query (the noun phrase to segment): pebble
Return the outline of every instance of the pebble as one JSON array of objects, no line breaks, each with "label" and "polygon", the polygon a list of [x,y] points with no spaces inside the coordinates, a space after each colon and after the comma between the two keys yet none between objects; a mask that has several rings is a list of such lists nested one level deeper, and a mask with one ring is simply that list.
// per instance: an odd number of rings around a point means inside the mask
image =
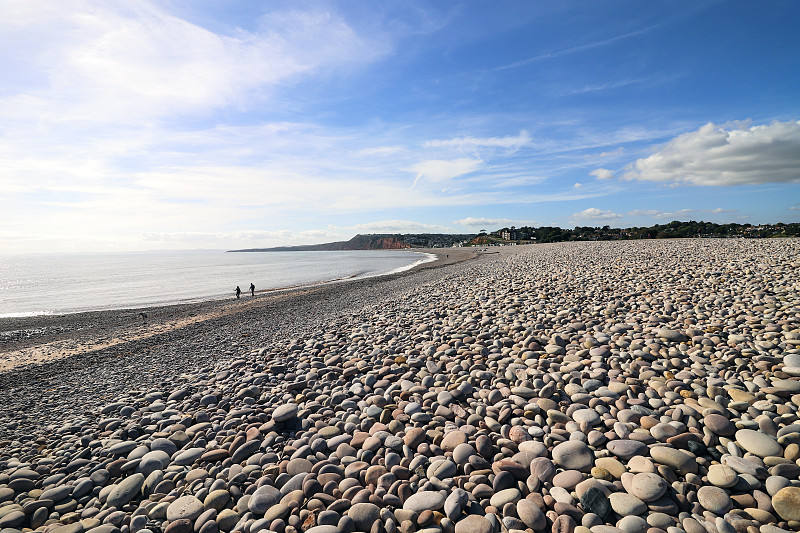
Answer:
[{"label": "pebble", "polygon": [[455,524],[455,533],[491,533],[494,529],[491,523],[485,517],[478,515],[468,515]]},{"label": "pebble", "polygon": [[380,301],[362,301],[348,313],[326,318],[298,335],[280,333],[270,345],[247,347],[247,339],[224,330],[198,352],[213,351],[219,359],[159,375],[147,388],[115,388],[103,398],[91,390],[54,389],[53,398],[95,399],[53,425],[22,434],[36,423],[6,409],[26,393],[17,387],[2,407],[0,453],[0,525],[6,533],[220,533],[342,533],[348,531],[458,533],[531,530],[540,533],[772,533],[799,530],[800,388],[800,302],[796,288],[800,240],[763,240],[566,243],[505,250],[451,268],[397,277],[395,292]]},{"label": "pebble", "polygon": [[782,456],[783,449],[774,438],[762,432],[748,429],[741,429],[735,433],[735,440],[744,449],[760,457]]},{"label": "pebble", "polygon": [[420,513],[426,510],[438,510],[442,508],[446,499],[446,496],[439,492],[429,491],[423,491],[412,495],[404,502],[403,509],[409,510]]},{"label": "pebble", "polygon": [[772,497],[771,502],[772,506],[777,514],[783,519],[789,521],[800,521],[800,487],[792,486],[790,487],[785,487],[780,490]]},{"label": "pebble", "polygon": [[632,494],[644,502],[649,502],[654,501],[662,497],[668,489],[668,483],[660,476],[654,473],[639,473],[634,475],[630,483],[630,489]]},{"label": "pebble", "polygon": [[594,460],[593,454],[587,445],[581,441],[571,440],[559,444],[554,447],[552,451],[552,456],[554,463],[566,469],[568,469],[588,472],[593,464]]}]

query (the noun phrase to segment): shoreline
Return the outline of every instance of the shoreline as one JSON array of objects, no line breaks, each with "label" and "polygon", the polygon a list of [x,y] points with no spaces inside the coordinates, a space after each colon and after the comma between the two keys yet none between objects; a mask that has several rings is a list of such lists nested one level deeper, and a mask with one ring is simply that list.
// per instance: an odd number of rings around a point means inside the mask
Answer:
[{"label": "shoreline", "polygon": [[[0,374],[27,366],[34,366],[77,355],[121,346],[131,342],[144,340],[213,319],[217,319],[285,301],[290,301],[293,295],[308,294],[322,287],[371,280],[378,280],[410,275],[418,271],[456,263],[476,257],[480,253],[468,248],[453,248],[443,252],[439,249],[420,249],[413,252],[435,255],[435,260],[415,262],[405,270],[373,276],[336,279],[305,285],[257,290],[255,299],[243,292],[242,299],[229,298],[201,300],[193,302],[127,308],[17,317],[0,317]],[[145,313],[148,318],[142,318],[140,313]]]}]

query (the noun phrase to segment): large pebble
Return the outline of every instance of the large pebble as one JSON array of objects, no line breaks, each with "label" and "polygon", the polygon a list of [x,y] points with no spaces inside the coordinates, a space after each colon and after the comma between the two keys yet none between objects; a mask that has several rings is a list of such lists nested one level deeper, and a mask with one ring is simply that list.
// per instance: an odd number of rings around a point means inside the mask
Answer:
[{"label": "large pebble", "polygon": [[563,468],[587,472],[591,469],[594,461],[594,457],[590,449],[585,443],[575,440],[570,440],[559,444],[554,447],[552,451],[552,458],[555,463]]}]

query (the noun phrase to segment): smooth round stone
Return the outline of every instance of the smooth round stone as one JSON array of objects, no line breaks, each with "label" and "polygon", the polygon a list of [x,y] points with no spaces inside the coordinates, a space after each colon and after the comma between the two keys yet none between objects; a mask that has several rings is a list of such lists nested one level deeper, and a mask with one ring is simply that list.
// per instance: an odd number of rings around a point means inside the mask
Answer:
[{"label": "smooth round stone", "polygon": [[682,519],[681,523],[683,530],[687,533],[706,533],[706,529],[694,518],[690,516],[688,516]]},{"label": "smooth round stone", "polygon": [[609,494],[609,501],[613,510],[618,514],[623,516],[630,515],[639,515],[645,513],[648,509],[646,504],[640,499],[630,494],[622,492]]},{"label": "smooth round stone", "polygon": [[704,486],[697,490],[697,498],[699,503],[706,509],[716,514],[721,515],[728,511],[731,506],[731,502],[730,498],[724,489],[712,486]]},{"label": "smooth round stone", "polygon": [[545,457],[540,457],[531,461],[531,472],[533,477],[543,482],[551,481],[556,472],[556,468],[553,462],[549,459]]},{"label": "smooth round stone", "polygon": [[281,422],[286,421],[296,416],[299,411],[299,407],[295,404],[289,403],[291,404],[285,404],[278,407],[274,410],[272,415],[272,419],[277,422]]},{"label": "smooth round stone", "polygon": [[365,532],[370,529],[373,523],[374,523],[380,518],[380,509],[377,505],[370,503],[356,503],[350,507],[346,514],[354,521],[357,529]]},{"label": "smooth round stone", "polygon": [[588,472],[592,467],[594,460],[593,454],[589,447],[583,442],[570,440],[561,443],[555,446],[552,451],[552,459],[556,464],[568,469]]},{"label": "smooth round stone", "polygon": [[167,509],[167,518],[170,522],[182,519],[193,520],[200,516],[204,510],[203,504],[199,499],[194,496],[189,495],[187,496],[183,496],[170,503]]},{"label": "smooth round stone", "polygon": [[187,450],[182,451],[177,455],[173,461],[174,464],[184,466],[192,465],[194,462],[204,454],[206,450],[203,448],[198,447],[194,447]]},{"label": "smooth round stone", "polygon": [[411,510],[420,513],[426,510],[438,510],[442,508],[446,499],[446,496],[439,492],[431,491],[422,491],[412,495],[404,502],[403,507],[404,510]]},{"label": "smooth round stone", "polygon": [[647,446],[643,443],[639,441],[624,439],[610,441],[605,447],[613,454],[626,460],[636,456],[646,455],[647,450]]},{"label": "smooth round stone", "polygon": [[572,414],[572,418],[575,422],[588,424],[588,426],[592,426],[600,421],[600,416],[598,412],[593,409],[579,409]]},{"label": "smooth round stone", "polygon": [[20,510],[14,510],[8,512],[0,517],[0,528],[6,529],[7,528],[13,530],[22,525],[26,518],[25,513]]},{"label": "smooth round stone", "polygon": [[510,488],[499,491],[490,498],[490,505],[498,509],[502,509],[503,506],[509,503],[515,503],[521,498],[521,494],[518,488]]},{"label": "smooth round stone", "polygon": [[142,458],[136,470],[147,476],[150,473],[156,470],[163,470],[170,461],[170,456],[165,451],[159,450],[147,452]]},{"label": "smooth round stone", "polygon": [[453,451],[453,460],[459,465],[465,465],[469,461],[470,457],[477,455],[477,453],[473,446],[467,443],[460,443]]},{"label": "smooth round stone", "polygon": [[459,444],[463,444],[467,442],[467,435],[462,431],[457,430],[444,434],[446,435],[442,438],[442,442],[438,445],[446,452],[451,452],[456,449]]},{"label": "smooth round stone", "polygon": [[771,501],[774,511],[783,519],[789,521],[800,521],[800,487],[795,486],[782,488],[772,497]]},{"label": "smooth round stone", "polygon": [[634,475],[630,487],[631,493],[638,498],[645,502],[655,501],[664,495],[668,488],[668,483],[660,476],[654,473],[639,473]]},{"label": "smooth round stone", "polygon": [[747,451],[763,458],[772,456],[781,457],[783,454],[783,449],[774,438],[764,433],[758,431],[747,429],[742,429],[735,432],[735,439],[738,444]]},{"label": "smooth round stone", "polygon": [[238,522],[240,518],[239,514],[235,511],[231,509],[224,509],[220,511],[216,519],[216,522],[220,530],[225,531],[231,531],[235,526]]},{"label": "smooth round stone", "polygon": [[302,458],[294,458],[296,459],[291,459],[287,465],[287,473],[291,476],[301,473],[306,473],[311,472],[313,465],[308,459]]},{"label": "smooth round stone", "polygon": [[342,533],[342,531],[339,527],[331,525],[317,525],[305,531],[305,533]]},{"label": "smooth round stone", "polygon": [[157,438],[152,441],[149,448],[153,451],[159,450],[164,452],[171,456],[177,451],[177,446],[172,441],[167,438]]},{"label": "smooth round stone", "polygon": [[279,490],[269,485],[263,485],[255,490],[248,501],[248,509],[253,513],[257,515],[263,515],[271,507],[280,501],[282,496]]},{"label": "smooth round stone", "polygon": [[672,330],[668,328],[662,328],[658,330],[657,335],[661,338],[673,342],[679,342],[679,343],[687,341],[688,337],[682,333],[678,331]]},{"label": "smooth round stone", "polygon": [[325,426],[316,433],[321,437],[327,440],[340,435],[342,430],[336,426]]},{"label": "smooth round stone", "polygon": [[530,528],[536,530],[540,530],[544,528],[546,524],[546,517],[538,506],[533,501],[526,499],[520,499],[516,505],[519,518]]},{"label": "smooth round stone", "polygon": [[665,442],[669,438],[674,436],[678,434],[678,430],[670,424],[664,423],[659,423],[649,429],[651,435],[656,439],[660,441]]},{"label": "smooth round stone", "polygon": [[736,428],[734,424],[726,417],[715,413],[710,413],[703,418],[704,425],[717,435],[726,436],[731,436],[735,434]]},{"label": "smooth round stone", "polygon": [[774,496],[777,492],[783,488],[791,485],[791,481],[785,477],[781,476],[777,476],[773,475],[766,479],[765,486],[769,495]]},{"label": "smooth round stone", "polygon": [[61,485],[44,491],[39,495],[38,500],[51,500],[54,502],[58,502],[66,498],[70,495],[71,491],[71,487],[67,485]]},{"label": "smooth round stone", "polygon": [[225,489],[219,489],[211,492],[206,496],[203,503],[205,509],[214,509],[219,512],[224,508],[230,499],[230,493]]},{"label": "smooth round stone", "polygon": [[637,516],[625,516],[618,522],[617,527],[625,533],[645,533],[649,526],[644,518]]},{"label": "smooth round stone", "polygon": [[712,464],[708,470],[708,476],[709,482],[718,487],[725,488],[733,487],[737,482],[739,478],[738,473],[729,466],[721,464]]},{"label": "smooth round stone", "polygon": [[650,449],[650,456],[657,462],[670,467],[683,474],[692,473],[697,473],[698,465],[695,458],[683,451],[665,446],[656,446]]},{"label": "smooth round stone", "polygon": [[107,507],[121,507],[131,501],[137,494],[141,488],[145,479],[144,475],[140,473],[136,473],[124,479],[114,486],[108,495],[106,502]]},{"label": "smooth round stone", "polygon": [[564,488],[568,490],[572,490],[576,486],[584,480],[584,475],[580,472],[576,470],[567,470],[556,474],[552,479],[553,486]]},{"label": "smooth round stone", "polygon": [[491,522],[484,517],[479,515],[468,515],[455,523],[455,533],[492,533],[493,529]]}]

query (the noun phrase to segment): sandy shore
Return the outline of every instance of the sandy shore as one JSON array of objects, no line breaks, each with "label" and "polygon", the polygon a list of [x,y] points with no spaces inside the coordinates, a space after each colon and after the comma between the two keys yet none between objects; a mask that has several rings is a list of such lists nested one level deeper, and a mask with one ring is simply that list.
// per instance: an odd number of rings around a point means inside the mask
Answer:
[{"label": "sandy shore", "polygon": [[161,332],[135,339],[144,327],[109,313],[60,318],[43,325],[63,331],[36,333],[30,342],[74,342],[89,328],[102,343],[103,328],[126,341],[0,372],[0,530],[6,533],[551,533],[784,533],[800,527],[800,239],[781,240],[691,240],[567,243],[495,249],[472,260],[435,265],[410,273],[326,285],[236,302],[218,302],[164,310]]},{"label": "sandy shore", "polygon": [[[61,359],[112,348],[124,353],[126,343],[142,341],[179,329],[243,312],[256,312],[261,309],[287,304],[299,296],[312,298],[327,291],[331,283],[305,287],[257,291],[254,298],[245,293],[240,300],[228,299],[178,305],[80,313],[63,315],[10,318],[0,318],[0,373],[30,365],[37,365]],[[417,251],[436,255],[436,260],[415,266],[411,271],[377,278],[382,279],[408,275],[416,271],[441,267],[473,258],[482,253],[475,250],[457,249],[421,249]],[[148,316],[144,319],[139,313],[144,313]],[[348,283],[344,280],[334,284]]]}]

